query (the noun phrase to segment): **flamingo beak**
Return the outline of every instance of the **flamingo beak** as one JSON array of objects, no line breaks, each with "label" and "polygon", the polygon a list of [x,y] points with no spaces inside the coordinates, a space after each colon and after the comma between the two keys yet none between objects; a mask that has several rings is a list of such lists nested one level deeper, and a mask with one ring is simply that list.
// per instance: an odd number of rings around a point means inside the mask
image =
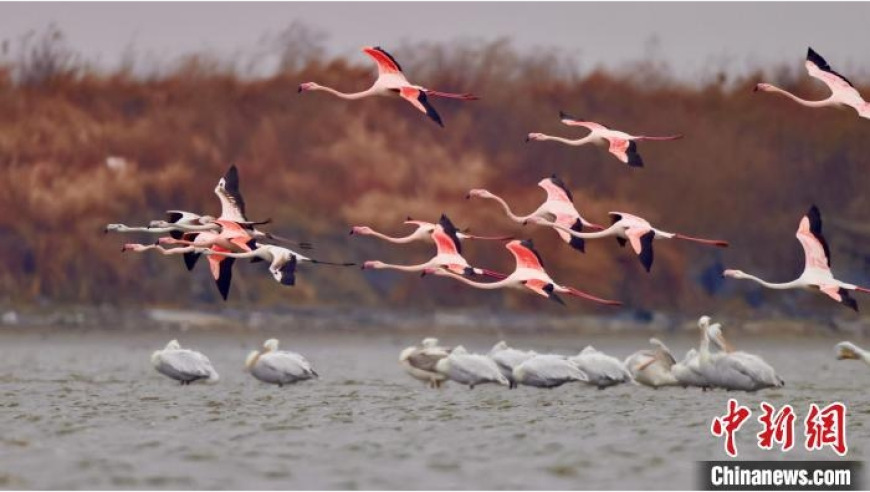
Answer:
[{"label": "flamingo beak", "polygon": [[526,143],[530,142],[531,139],[527,136],[526,136],[524,140],[525,144]]}]

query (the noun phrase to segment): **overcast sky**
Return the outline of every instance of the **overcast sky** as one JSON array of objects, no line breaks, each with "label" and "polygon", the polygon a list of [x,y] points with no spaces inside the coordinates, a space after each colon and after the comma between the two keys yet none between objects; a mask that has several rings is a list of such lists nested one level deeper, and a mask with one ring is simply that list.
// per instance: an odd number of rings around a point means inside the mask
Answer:
[{"label": "overcast sky", "polygon": [[264,35],[276,33],[298,20],[326,33],[329,52],[359,57],[359,46],[380,45],[388,50],[407,41],[439,41],[511,37],[518,48],[557,47],[577,57],[583,69],[599,65],[618,67],[643,57],[654,43],[657,57],[669,63],[681,78],[692,79],[718,66],[738,74],[767,63],[795,63],[799,68],[808,44],[822,54],[837,70],[865,83],[870,82],[870,28],[870,3],[564,3],[500,3],[356,2],[312,3],[0,3],[0,38],[14,41],[29,30],[43,28],[53,21],[66,33],[70,45],[90,60],[109,67],[117,66],[125,49],[130,46],[153,59],[171,61],[186,53],[205,51],[223,56],[253,52]]}]

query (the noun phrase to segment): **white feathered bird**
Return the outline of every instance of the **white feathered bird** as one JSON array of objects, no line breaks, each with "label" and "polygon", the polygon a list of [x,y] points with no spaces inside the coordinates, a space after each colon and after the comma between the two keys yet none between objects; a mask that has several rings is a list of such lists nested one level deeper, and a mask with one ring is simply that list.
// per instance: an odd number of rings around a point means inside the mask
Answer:
[{"label": "white feathered bird", "polygon": [[212,384],[218,382],[219,376],[207,357],[199,352],[182,348],[177,340],[171,340],[164,349],[155,351],[151,357],[152,364],[159,373],[178,381],[183,385],[188,385],[193,382],[200,381]]},{"label": "white feathered bird", "polygon": [[471,390],[478,384],[492,383],[510,386],[508,379],[503,375],[494,361],[487,356],[469,353],[463,346],[458,346],[453,349],[448,357],[443,358],[436,363],[436,370],[451,380],[464,385],[468,385]]},{"label": "white feathered bird", "polygon": [[246,359],[245,366],[252,376],[263,382],[277,385],[281,387],[286,384],[290,384],[319,377],[317,373],[305,357],[295,352],[278,350],[279,343],[278,339],[270,339],[264,342],[263,347],[260,351],[252,351]]},{"label": "white feathered bird", "polygon": [[436,363],[449,355],[452,349],[448,347],[443,347],[438,345],[438,339],[429,337],[423,340],[421,346],[412,346],[405,349],[400,354],[399,361],[409,375],[425,383],[431,388],[440,388],[443,382],[447,380],[447,376],[436,371]]},{"label": "white feathered bird", "polygon": [[567,358],[573,363],[587,376],[589,384],[596,386],[600,389],[619,384],[629,382],[632,378],[622,361],[612,356],[606,354],[598,350],[591,346],[586,346],[578,355]]},{"label": "white feathered bird", "polygon": [[659,339],[652,338],[648,341],[656,348],[652,350],[641,350],[628,357],[625,361],[625,366],[637,383],[656,388],[663,386],[673,386],[679,384],[671,372],[671,368],[676,362],[669,349]]},{"label": "white feathered bird", "polygon": [[490,351],[489,356],[497,365],[504,376],[508,379],[510,388],[514,388],[517,386],[516,382],[513,378],[513,370],[518,366],[527,360],[537,355],[536,351],[524,351],[512,348],[504,341],[499,341]]},{"label": "white feathered bird", "polygon": [[577,366],[561,355],[545,354],[538,354],[522,363],[513,370],[513,378],[516,383],[533,387],[554,388],[570,382],[587,382],[588,378]]},{"label": "white feathered bird", "polygon": [[[766,388],[783,386],[784,382],[770,365],[758,356],[744,352],[735,352],[724,338],[719,324],[714,324],[706,327],[705,331],[707,335],[701,346],[699,361],[701,372],[711,386],[723,388],[729,390],[739,390],[751,392]],[[724,352],[712,354],[708,348],[711,341],[720,347]]]}]

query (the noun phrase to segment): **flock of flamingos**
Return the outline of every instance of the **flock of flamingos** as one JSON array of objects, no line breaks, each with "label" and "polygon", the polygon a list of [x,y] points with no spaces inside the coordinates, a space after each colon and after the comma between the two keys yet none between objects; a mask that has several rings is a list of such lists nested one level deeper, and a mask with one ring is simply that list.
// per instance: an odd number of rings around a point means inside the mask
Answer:
[{"label": "flock of flamingos", "polygon": [[[705,315],[699,319],[700,347],[692,350],[678,363],[663,342],[651,338],[652,349],[639,351],[623,361],[588,347],[574,357],[517,350],[500,341],[487,355],[469,353],[461,346],[444,348],[433,337],[401,352],[400,361],[409,374],[434,388],[449,380],[471,387],[490,382],[514,388],[518,385],[553,387],[570,382],[581,382],[601,388],[628,382],[655,387],[675,385],[750,391],[784,385],[771,366],[758,356],[734,350],[722,334],[721,326]],[[204,254],[221,296],[226,299],[230,288],[233,264],[238,258],[268,263],[268,271],[280,285],[294,286],[298,263],[343,266],[355,265],[314,259],[287,247],[310,250],[311,244],[283,238],[259,229],[269,222],[248,220],[235,165],[217,183],[215,192],[221,203],[221,214],[217,217],[178,210],[168,210],[166,220],[156,220],[141,228],[109,223],[105,231],[165,234],[152,244],[125,243],[121,251],[143,252],[153,250],[167,256],[180,255],[189,271]],[[393,243],[429,242],[435,244],[435,255],[423,264],[399,265],[367,260],[362,269],[388,269],[447,277],[477,289],[518,289],[564,304],[563,295],[611,306],[620,306],[620,301],[605,299],[552,279],[531,240],[476,236],[459,230],[445,214],[436,222],[406,219],[415,230],[404,236],[392,237],[364,226],[353,227],[351,235],[371,236]],[[620,246],[630,245],[645,270],[650,271],[654,261],[653,241],[673,238],[706,246],[727,247],[726,241],[697,238],[656,228],[640,216],[624,212],[610,212],[610,225],[606,227],[587,220],[576,210],[570,189],[554,174],[536,184],[546,192],[546,199],[534,212],[518,216],[504,199],[484,189],[471,189],[466,197],[495,201],[511,221],[551,228],[570,247],[583,253],[586,240],[613,237]],[[822,217],[814,204],[799,221],[796,237],[805,250],[804,272],[794,281],[774,284],[739,270],[726,269],[724,277],[751,280],[771,289],[813,289],[848,307],[858,310],[852,291],[870,293],[869,289],[837,280],[830,269],[830,251],[822,232]],[[470,101],[478,98],[472,94],[435,91],[409,82],[397,61],[380,47],[366,47],[361,50],[376,62],[379,76],[369,89],[349,94],[312,82],[301,83],[298,92],[322,91],[347,100],[376,96],[399,96],[442,127],[442,120],[429,98],[440,97]],[[527,141],[555,141],[575,147],[591,143],[604,147],[623,163],[636,168],[645,165],[638,151],[638,142],[681,139],[680,135],[656,137],[630,134],[564,114],[559,115],[564,125],[588,129],[587,136],[575,140],[538,133],[528,133]],[[754,90],[779,93],[807,107],[848,107],[870,120],[870,103],[865,102],[853,85],[810,47],[805,64],[809,75],[825,83],[832,93],[826,100],[808,101],[770,84],[759,83]],[[246,359],[246,367],[256,379],[279,386],[318,377],[309,362],[298,353],[278,350],[278,340],[271,339]],[[219,376],[205,355],[183,348],[174,340],[151,356],[156,371],[186,384],[196,381],[216,382]],[[464,241],[502,240],[517,264],[509,275],[472,265],[461,255]],[[870,354],[848,342],[837,344],[837,358],[862,360],[870,364]]]}]

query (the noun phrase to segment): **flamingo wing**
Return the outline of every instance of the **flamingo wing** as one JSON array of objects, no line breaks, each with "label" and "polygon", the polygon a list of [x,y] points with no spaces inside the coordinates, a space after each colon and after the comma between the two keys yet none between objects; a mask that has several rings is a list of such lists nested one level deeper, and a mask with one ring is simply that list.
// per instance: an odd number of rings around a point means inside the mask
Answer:
[{"label": "flamingo wing", "polygon": [[546,192],[548,201],[553,201],[573,203],[573,196],[571,192],[560,178],[553,174],[551,177],[544,180],[539,184]]},{"label": "flamingo wing", "polygon": [[655,232],[648,228],[630,227],[625,232],[629,242],[636,253],[640,261],[645,268],[649,273],[654,257],[652,243],[655,236]]},{"label": "flamingo wing", "polygon": [[388,74],[402,74],[402,68],[392,55],[391,55],[380,47],[376,46],[377,47],[365,47],[362,51],[373,59],[377,63],[379,75]]},{"label": "flamingo wing", "polygon": [[399,92],[402,97],[409,102],[416,108],[425,114],[440,126],[444,126],[440,116],[434,108],[429,102],[425,92],[423,90],[413,87],[408,86],[399,88]]},{"label": "flamingo wing", "polygon": [[[442,214],[439,220],[439,225],[441,229],[449,238],[453,242],[457,255],[462,253],[461,243],[458,234],[458,230],[449,218],[444,214]],[[438,229],[436,226],[436,233]]]},{"label": "flamingo wing", "polygon": [[459,255],[460,253],[458,247],[459,244],[458,239],[455,239],[445,232],[444,228],[438,225],[432,233],[431,236],[436,246],[438,255]]},{"label": "flamingo wing", "polygon": [[796,236],[804,249],[806,269],[818,269],[826,271],[830,271],[830,251],[827,242],[822,234],[822,224],[820,212],[817,206],[813,205],[805,216],[801,219]]},{"label": "flamingo wing", "polygon": [[563,300],[555,294],[555,287],[552,283],[537,279],[531,279],[523,282],[524,287],[537,294],[552,300],[560,304],[565,305]]},{"label": "flamingo wing", "polygon": [[631,167],[644,167],[644,162],[637,150],[637,146],[635,142],[624,138],[612,137],[605,137],[609,142],[609,152],[618,158],[622,162],[627,164]]},{"label": "flamingo wing", "polygon": [[567,114],[567,113],[560,111],[559,117],[562,123],[569,126],[579,126],[584,127],[590,130],[607,130],[608,128],[601,124],[589,121],[585,121]]},{"label": "flamingo wing", "polygon": [[[567,214],[557,214],[555,223],[576,232],[582,232],[583,228],[582,221],[577,217]],[[566,242],[573,248],[581,252],[585,252],[585,241],[583,238],[575,237],[562,229],[556,228],[556,231],[562,239]]]},{"label": "flamingo wing", "polygon": [[[227,300],[232,278],[232,267],[235,259],[219,255],[210,255],[208,258],[212,275],[215,280],[216,286],[224,301]],[[225,249],[217,247],[211,248],[216,251],[226,251]]]},{"label": "flamingo wing", "polygon": [[808,50],[805,65],[808,71],[809,75],[823,82],[834,92],[844,91],[849,92],[857,92],[853,85],[847,78],[833,70],[823,57],[821,56],[810,47]]},{"label": "flamingo wing", "polygon": [[232,165],[221,179],[215,191],[221,202],[221,218],[235,220],[241,222],[247,222],[245,214],[245,203],[240,190],[240,184],[238,171],[235,165]]},{"label": "flamingo wing", "polygon": [[534,248],[534,246],[531,240],[525,240],[521,241],[513,241],[507,244],[507,247],[514,256],[517,264],[517,268],[526,268],[543,271],[543,262],[540,256]]},{"label": "flamingo wing", "polygon": [[857,301],[850,295],[848,290],[833,284],[828,284],[819,286],[820,291],[827,295],[836,301],[852,309],[857,312],[858,308]]}]

